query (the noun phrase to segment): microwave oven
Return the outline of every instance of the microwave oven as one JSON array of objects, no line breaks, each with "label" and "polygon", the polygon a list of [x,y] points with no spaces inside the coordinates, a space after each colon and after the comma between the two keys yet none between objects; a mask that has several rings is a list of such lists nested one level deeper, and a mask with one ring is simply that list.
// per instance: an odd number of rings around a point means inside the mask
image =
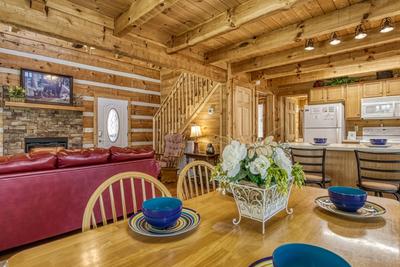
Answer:
[{"label": "microwave oven", "polygon": [[364,119],[393,119],[400,118],[400,96],[393,96],[389,97],[365,98],[361,99],[361,117]]}]

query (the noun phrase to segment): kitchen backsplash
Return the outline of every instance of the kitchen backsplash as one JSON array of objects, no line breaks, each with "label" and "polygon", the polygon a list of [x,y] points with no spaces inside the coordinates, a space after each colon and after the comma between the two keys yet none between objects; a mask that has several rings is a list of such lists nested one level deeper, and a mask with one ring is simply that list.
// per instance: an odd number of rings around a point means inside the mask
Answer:
[{"label": "kitchen backsplash", "polygon": [[[383,127],[381,126],[387,127],[400,126],[400,119],[388,120],[363,120],[359,119],[361,120],[347,120],[346,123],[346,133],[349,131],[357,131],[357,136],[362,136],[362,133],[363,127]],[[358,130],[357,127],[355,127],[358,126]]]}]

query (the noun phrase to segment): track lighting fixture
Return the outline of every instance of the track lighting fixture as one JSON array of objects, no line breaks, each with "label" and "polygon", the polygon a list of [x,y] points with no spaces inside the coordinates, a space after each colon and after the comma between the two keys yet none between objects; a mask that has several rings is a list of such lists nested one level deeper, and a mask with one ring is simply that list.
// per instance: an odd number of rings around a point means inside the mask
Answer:
[{"label": "track lighting fixture", "polygon": [[361,24],[357,26],[355,32],[355,39],[356,39],[360,40],[365,38],[367,35],[367,34],[362,24]]},{"label": "track lighting fixture", "polygon": [[336,32],[333,32],[330,38],[330,42],[328,42],[332,45],[337,45],[341,43],[341,41],[338,36]]},{"label": "track lighting fixture", "polygon": [[394,30],[394,26],[392,21],[390,17],[388,17],[382,20],[380,32],[383,33],[385,33],[390,32]]},{"label": "track lighting fixture", "polygon": [[307,39],[305,45],[305,50],[310,51],[315,49],[313,39]]}]

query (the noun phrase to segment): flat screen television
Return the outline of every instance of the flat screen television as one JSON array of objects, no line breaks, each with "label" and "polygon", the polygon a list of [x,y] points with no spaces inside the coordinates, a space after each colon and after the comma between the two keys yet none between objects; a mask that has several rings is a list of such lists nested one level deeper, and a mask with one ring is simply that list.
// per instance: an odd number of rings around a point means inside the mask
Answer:
[{"label": "flat screen television", "polygon": [[21,85],[25,90],[25,97],[27,102],[31,102],[48,104],[67,105],[72,105],[73,101],[73,78],[70,76],[48,73],[25,69],[21,69]]}]

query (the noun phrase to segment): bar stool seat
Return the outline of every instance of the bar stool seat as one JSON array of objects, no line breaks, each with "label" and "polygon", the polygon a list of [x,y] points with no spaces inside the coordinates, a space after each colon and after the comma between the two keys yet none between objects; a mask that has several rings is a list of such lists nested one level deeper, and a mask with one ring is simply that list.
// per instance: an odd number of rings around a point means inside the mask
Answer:
[{"label": "bar stool seat", "polygon": [[325,188],[326,184],[331,183],[331,178],[326,175],[325,168],[325,162],[326,150],[318,148],[317,149],[313,148],[314,149],[297,148],[291,147],[291,156],[293,164],[297,163],[301,165],[305,174],[305,181],[306,185],[317,185],[321,187],[321,188]]},{"label": "bar stool seat", "polygon": [[399,190],[399,186],[398,185],[382,182],[363,181],[362,182],[360,185],[361,187],[366,189],[383,191],[392,192],[396,192]]},{"label": "bar stool seat", "polygon": [[[305,173],[305,178],[306,182],[315,183],[321,183],[323,180],[323,178],[321,174],[317,174]],[[331,182],[331,178],[329,176],[325,175],[325,183],[329,183]]]},{"label": "bar stool seat", "polygon": [[393,194],[398,201],[400,201],[400,152],[372,151],[355,150],[355,154],[357,162],[358,176],[358,186],[364,190],[374,192],[375,196],[379,196],[383,197],[383,193]]}]

